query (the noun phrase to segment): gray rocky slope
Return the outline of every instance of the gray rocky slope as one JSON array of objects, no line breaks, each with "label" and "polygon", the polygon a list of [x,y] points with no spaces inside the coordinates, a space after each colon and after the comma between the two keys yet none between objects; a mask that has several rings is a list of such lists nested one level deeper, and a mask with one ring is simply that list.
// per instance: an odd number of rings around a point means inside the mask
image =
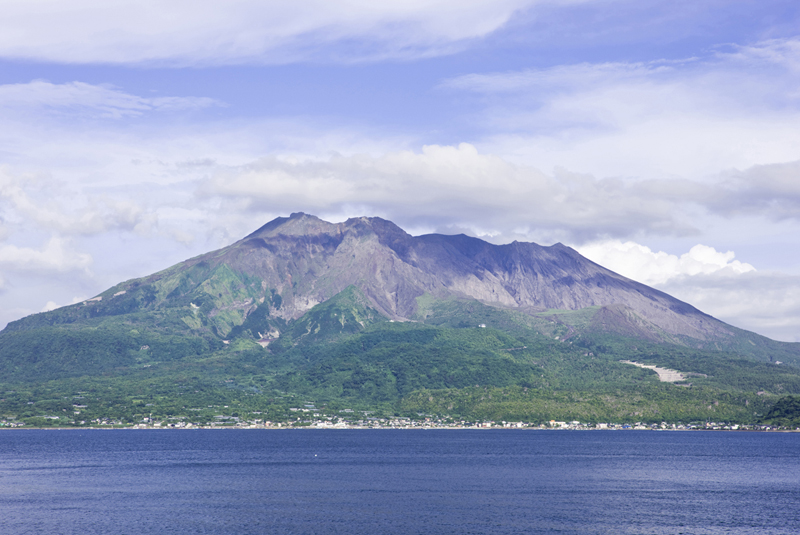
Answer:
[{"label": "gray rocky slope", "polygon": [[505,245],[495,245],[464,235],[410,235],[394,224],[380,218],[353,218],[335,225],[304,213],[296,213],[287,218],[277,218],[231,246],[183,262],[183,269],[202,264],[214,266],[224,264],[233,270],[262,280],[263,287],[273,289],[282,296],[282,307],[276,312],[288,320],[298,318],[315,305],[331,298],[351,285],[358,287],[379,312],[395,320],[414,319],[417,313],[417,298],[426,294],[436,298],[470,298],[494,306],[535,313],[551,309],[576,310],[591,307],[603,307],[595,320],[603,324],[616,324],[616,332],[634,329],[637,333],[648,332],[659,338],[689,338],[701,341],[726,339],[739,331],[662,292],[619,275],[585,258],[569,247],[559,244],[548,246],[518,242]]}]

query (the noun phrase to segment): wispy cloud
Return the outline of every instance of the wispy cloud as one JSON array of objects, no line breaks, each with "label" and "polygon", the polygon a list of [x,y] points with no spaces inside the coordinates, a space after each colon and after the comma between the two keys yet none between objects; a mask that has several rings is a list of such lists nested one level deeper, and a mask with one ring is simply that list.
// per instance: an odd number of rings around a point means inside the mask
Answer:
[{"label": "wispy cloud", "polygon": [[66,4],[55,0],[7,0],[3,6],[3,16],[0,20],[0,57],[65,63],[162,64],[174,66],[252,63],[279,63],[317,58],[338,61],[355,61],[423,57],[454,52],[462,41],[482,37],[502,27],[516,11],[535,4],[537,0],[431,0],[427,1],[305,0],[292,2],[245,0],[231,0],[222,4],[209,0],[180,0],[168,2],[122,0],[102,3],[89,0],[78,0]]},{"label": "wispy cloud", "polygon": [[702,233],[702,216],[728,218],[742,213],[768,220],[778,218],[800,219],[797,174],[800,163],[761,167],[696,180],[667,178],[640,181],[605,178],[558,169],[551,174],[490,154],[482,153],[470,144],[455,146],[426,146],[419,152],[407,151],[389,152],[379,156],[339,155],[324,159],[289,160],[271,157],[240,166],[217,167],[201,184],[200,198],[218,197],[235,203],[237,209],[253,212],[278,210],[287,203],[315,213],[342,213],[345,206],[355,206],[415,227],[424,221],[436,228],[472,228],[500,240],[527,239],[581,243],[605,237],[631,238],[637,235],[688,236]]},{"label": "wispy cloud", "polygon": [[800,160],[786,163],[759,165],[742,171],[736,170],[728,171],[722,174],[719,188],[705,199],[709,209],[729,217],[755,214],[764,216],[775,220],[800,219]]},{"label": "wispy cloud", "polygon": [[327,159],[292,161],[276,158],[265,158],[247,165],[217,169],[203,184],[200,190],[201,198],[218,197],[235,202],[237,209],[253,212],[278,210],[288,204],[315,213],[341,213],[349,206],[357,206],[407,225],[458,226],[482,230],[500,239],[512,239],[550,232],[586,239],[604,234],[625,235],[633,228],[670,233],[691,233],[696,231],[689,223],[680,221],[673,212],[674,203],[640,195],[639,191],[618,180],[596,178],[560,170],[554,175],[547,175],[529,166],[517,165],[490,154],[481,154],[470,144],[455,146],[426,146],[419,152],[406,151],[392,152],[376,157],[364,155],[334,156]]},{"label": "wispy cloud", "polygon": [[[132,230],[147,220],[147,215],[136,201],[124,198],[114,198],[106,195],[72,191],[73,189],[65,184],[36,175],[19,175],[0,169],[0,208],[6,217],[18,225],[22,223],[29,229],[72,235],[87,235],[103,233],[112,230]],[[9,234],[8,230],[4,233],[0,231],[0,241]]]},{"label": "wispy cloud", "polygon": [[604,176],[612,175],[643,178],[660,178],[673,175],[696,178],[728,168],[747,168],[755,165],[798,160],[800,141],[800,93],[796,89],[800,83],[800,40],[775,40],[681,61],[656,61],[633,63],[584,63],[547,68],[485,74],[469,74],[442,82],[441,89],[475,96],[478,112],[475,118],[486,131],[477,143],[480,147],[546,168],[570,162],[571,168]]},{"label": "wispy cloud", "polygon": [[705,274],[675,278],[658,286],[658,288],[690,303],[702,310],[720,319],[738,327],[757,332],[774,339],[792,342],[800,342],[800,282],[800,276],[776,272],[752,271],[737,275],[729,273]]},{"label": "wispy cloud", "polygon": [[0,268],[16,271],[30,271],[47,273],[52,272],[64,272],[76,270],[87,270],[93,261],[91,255],[73,250],[67,241],[59,237],[53,236],[39,249],[20,247],[8,244],[0,246]]},{"label": "wispy cloud", "polygon": [[84,118],[102,118],[115,119],[137,117],[153,112],[164,112],[197,109],[225,104],[207,97],[143,97],[131,94],[109,85],[96,85],[80,82],[61,84],[55,84],[42,80],[36,80],[28,83],[0,85],[0,109],[16,114],[33,111],[47,113],[79,115]]}]

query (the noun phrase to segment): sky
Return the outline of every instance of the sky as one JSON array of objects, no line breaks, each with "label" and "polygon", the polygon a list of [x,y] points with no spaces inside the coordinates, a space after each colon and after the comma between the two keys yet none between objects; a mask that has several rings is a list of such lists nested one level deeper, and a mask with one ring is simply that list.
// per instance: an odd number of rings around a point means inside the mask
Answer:
[{"label": "sky", "polygon": [[4,0],[0,28],[0,327],[23,316],[82,301],[123,280],[140,277],[237,240],[274,218],[301,211],[335,222],[362,215],[387,218],[411,233],[465,233],[497,244],[520,240],[548,245],[561,242],[614,271],[667,292],[728,323],[780,340],[800,342],[800,4],[794,0],[396,0],[192,1]]}]

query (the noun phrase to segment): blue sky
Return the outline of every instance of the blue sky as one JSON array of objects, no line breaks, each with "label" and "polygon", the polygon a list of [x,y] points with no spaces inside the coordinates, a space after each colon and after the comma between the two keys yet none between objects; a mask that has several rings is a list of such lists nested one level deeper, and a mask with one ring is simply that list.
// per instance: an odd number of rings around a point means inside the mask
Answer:
[{"label": "blue sky", "polygon": [[26,315],[88,298],[121,280],[144,275],[191,256],[231,243],[274,217],[302,210],[335,222],[357,214],[388,217],[412,233],[464,232],[498,243],[520,240],[569,244],[603,265],[669,292],[728,322],[781,340],[800,341],[800,4],[788,1],[437,1],[176,2],[9,1],[0,24],[0,325]]}]

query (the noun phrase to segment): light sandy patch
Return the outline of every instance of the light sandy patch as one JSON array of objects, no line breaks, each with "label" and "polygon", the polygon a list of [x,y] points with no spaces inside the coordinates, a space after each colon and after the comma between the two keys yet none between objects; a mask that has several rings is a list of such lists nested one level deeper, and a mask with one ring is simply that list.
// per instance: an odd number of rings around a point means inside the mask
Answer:
[{"label": "light sandy patch", "polygon": [[665,382],[670,382],[672,383],[685,380],[685,376],[681,373],[675,370],[661,368],[654,365],[648,365],[626,360],[620,361],[620,362],[637,366],[643,368],[655,371],[658,375],[660,381]]}]

